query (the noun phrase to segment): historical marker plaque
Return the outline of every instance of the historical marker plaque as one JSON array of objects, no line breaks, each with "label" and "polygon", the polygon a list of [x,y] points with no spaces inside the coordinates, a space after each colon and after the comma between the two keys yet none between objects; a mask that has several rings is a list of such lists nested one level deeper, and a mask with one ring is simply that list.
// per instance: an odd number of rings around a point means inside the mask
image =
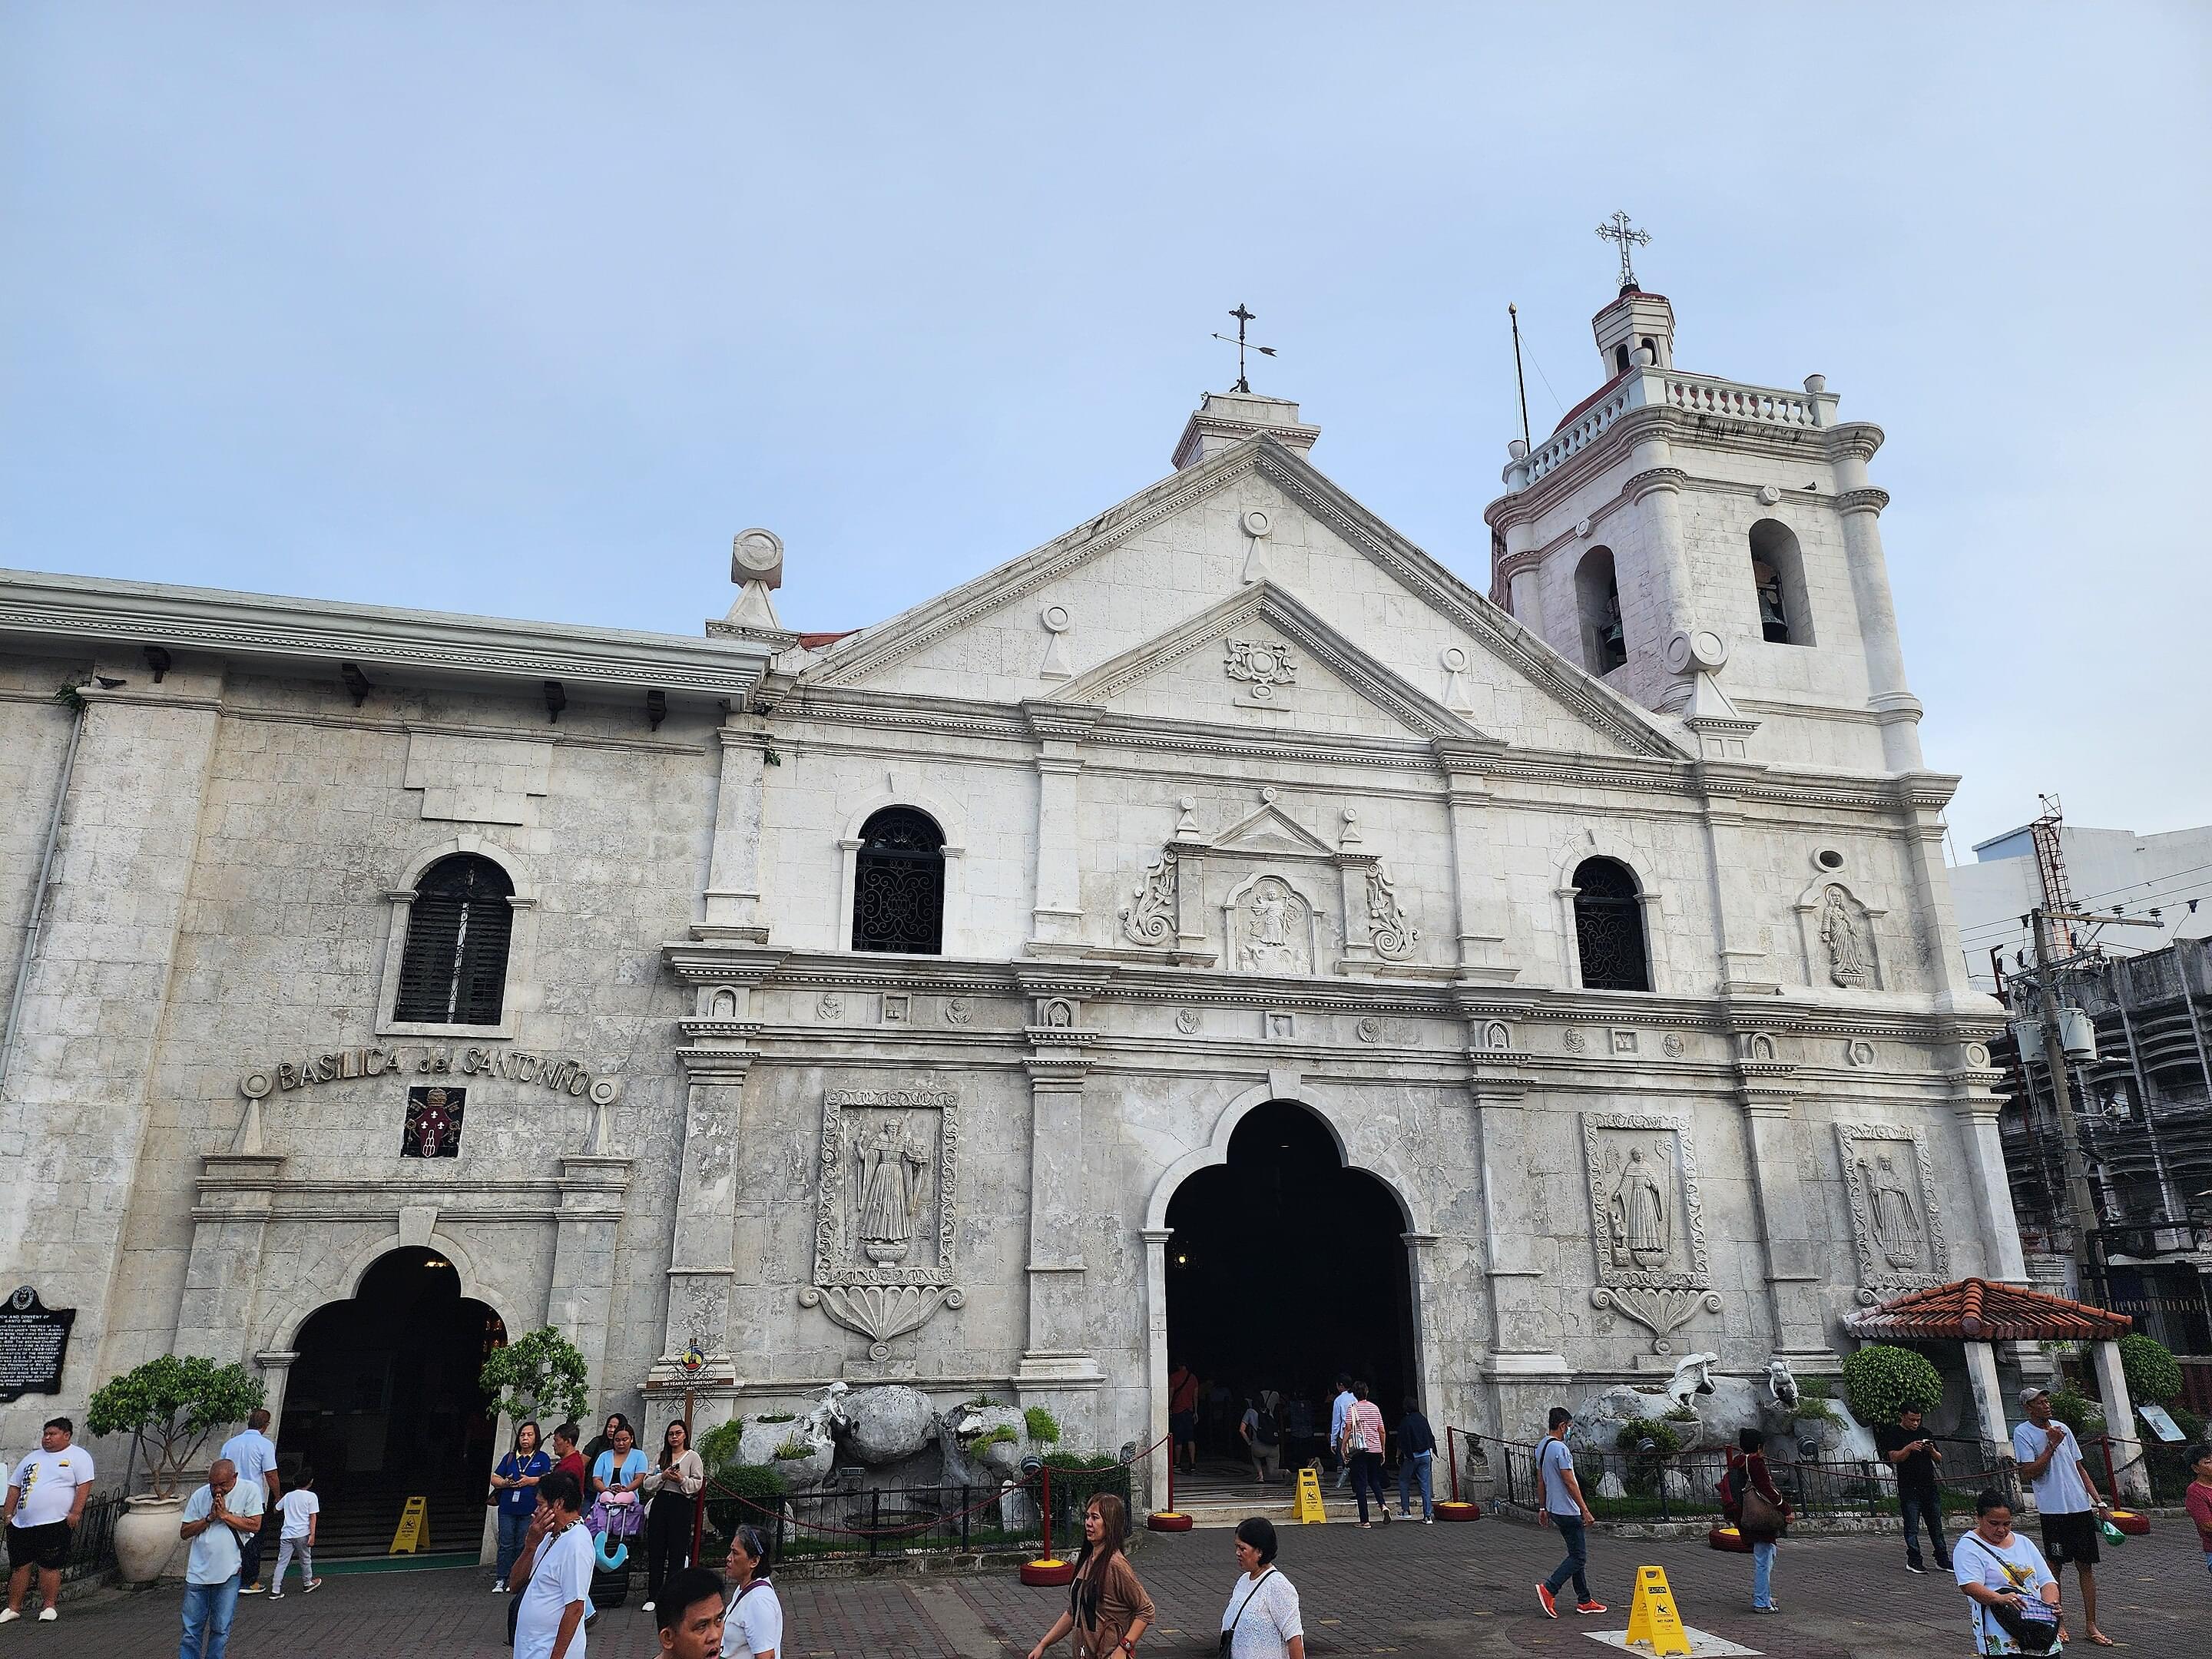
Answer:
[{"label": "historical marker plaque", "polygon": [[52,1310],[43,1306],[34,1288],[26,1285],[15,1290],[0,1307],[0,1402],[12,1401],[27,1394],[59,1395],[70,1333],[77,1312],[76,1309]]}]

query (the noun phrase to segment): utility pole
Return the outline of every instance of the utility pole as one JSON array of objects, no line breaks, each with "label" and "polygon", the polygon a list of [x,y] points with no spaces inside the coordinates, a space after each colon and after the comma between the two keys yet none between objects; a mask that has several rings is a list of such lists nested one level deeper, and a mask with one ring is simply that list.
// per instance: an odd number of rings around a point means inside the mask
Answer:
[{"label": "utility pole", "polygon": [[2027,918],[2033,929],[2045,1058],[2058,1122],[2069,1207],[2075,1231],[2075,1258],[2078,1265],[2096,1265],[2098,1218],[2091,1194],[2071,1098],[2069,1068],[2064,1049],[2049,945],[2050,912],[2038,905]]},{"label": "utility pole", "polygon": [[2075,1259],[2079,1265],[2093,1268],[2100,1266],[2099,1219],[2092,1195],[2072,1102],[2069,1065],[2064,1049],[2051,945],[2051,923],[2163,927],[2157,919],[2094,915],[2039,906],[2022,920],[2032,927],[2035,954],[2037,985],[2046,1068],[2051,1079],[2060,1135],[2069,1211],[2076,1232]]}]

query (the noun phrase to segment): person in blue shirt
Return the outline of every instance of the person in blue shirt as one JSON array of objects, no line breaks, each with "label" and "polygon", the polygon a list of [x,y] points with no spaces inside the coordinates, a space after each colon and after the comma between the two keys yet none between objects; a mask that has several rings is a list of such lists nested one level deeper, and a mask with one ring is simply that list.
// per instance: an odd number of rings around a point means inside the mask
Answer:
[{"label": "person in blue shirt", "polygon": [[539,1424],[530,1420],[518,1429],[514,1449],[498,1463],[490,1483],[497,1494],[497,1558],[495,1591],[504,1591],[536,1507],[538,1482],[554,1467],[550,1455],[541,1449]]}]

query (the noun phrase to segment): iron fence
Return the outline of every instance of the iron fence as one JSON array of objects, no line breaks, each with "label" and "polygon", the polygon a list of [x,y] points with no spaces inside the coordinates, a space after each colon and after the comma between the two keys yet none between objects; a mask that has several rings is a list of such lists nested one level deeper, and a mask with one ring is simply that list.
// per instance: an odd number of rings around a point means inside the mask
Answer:
[{"label": "iron fence", "polygon": [[1041,1507],[1048,1485],[1052,1545],[1067,1551],[1080,1546],[1080,1514],[1092,1496],[1106,1492],[1130,1502],[1130,1471],[1125,1464],[1091,1468],[1049,1468],[1043,1476],[1003,1486],[874,1486],[836,1489],[758,1501],[709,1492],[707,1508],[716,1533],[726,1537],[740,1522],[757,1526],[766,1534],[772,1562],[859,1558],[872,1559],[947,1552],[989,1552],[1032,1549],[1047,1542]]},{"label": "iron fence", "polygon": [[70,1539],[70,1551],[62,1572],[64,1583],[71,1583],[99,1576],[114,1565],[113,1537],[116,1521],[125,1510],[125,1495],[118,1491],[90,1498]]},{"label": "iron fence", "polygon": [[[1593,1516],[1602,1521],[1716,1521],[1726,1512],[1721,1489],[1727,1473],[1727,1455],[1722,1450],[1669,1451],[1574,1449],[1571,1455],[1577,1482]],[[1901,1515],[1894,1470],[1883,1461],[1841,1459],[1785,1461],[1769,1459],[1770,1474],[1777,1490],[1802,1519],[1855,1515],[1895,1517]],[[2016,1498],[2016,1476],[2008,1460],[1993,1458],[1978,1441],[1950,1439],[1937,1442],[1944,1455],[1938,1483],[1956,1503],[1967,1503],[1982,1487],[1993,1485]],[[1462,1432],[1462,1444],[1480,1442],[1498,1501],[1533,1510],[1543,1503],[1537,1464],[1541,1446],[1491,1440]]]}]

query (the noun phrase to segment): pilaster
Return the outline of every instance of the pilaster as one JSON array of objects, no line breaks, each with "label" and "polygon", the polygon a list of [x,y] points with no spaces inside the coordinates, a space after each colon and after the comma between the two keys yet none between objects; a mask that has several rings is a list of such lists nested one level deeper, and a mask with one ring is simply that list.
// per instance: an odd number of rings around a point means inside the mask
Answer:
[{"label": "pilaster", "polygon": [[1164,1506],[1169,1489],[1172,1448],[1170,1443],[1168,1321],[1165,1276],[1165,1246],[1173,1235],[1171,1228],[1140,1229],[1145,1251],[1146,1306],[1147,1336],[1147,1395],[1149,1405],[1146,1466],[1148,1489],[1145,1500],[1148,1506]]},{"label": "pilaster", "polygon": [[1507,958],[1510,902],[1503,874],[1495,861],[1495,850],[1503,842],[1485,771],[1497,748],[1439,742],[1435,745],[1439,763],[1446,773],[1448,815],[1451,841],[1460,979],[1477,984],[1506,984],[1517,978],[1520,969]]},{"label": "pilaster", "polygon": [[1747,1033],[1745,1056],[1738,1060],[1738,1093],[1744,1125],[1747,1171],[1758,1216],[1776,1352],[1796,1364],[1818,1370],[1833,1370],[1840,1362],[1831,1345],[1820,1291],[1831,1279],[1828,1243],[1814,1236],[1817,1211],[1803,1185],[1799,1156],[1796,1066],[1783,1062],[1750,1058]]},{"label": "pilaster", "polygon": [[1082,743],[1099,711],[1086,706],[1074,707],[1032,702],[1023,707],[1038,744],[1036,763],[1037,780],[1034,904],[1030,953],[1060,953],[1084,942],[1080,855],[1080,779],[1084,766]]},{"label": "pilaster", "polygon": [[1868,483],[1866,465],[1881,441],[1880,428],[1863,423],[1837,428],[1833,462],[1846,560],[1868,674],[1869,705],[1881,725],[1885,768],[1891,772],[1917,771],[1923,764],[1917,727],[1923,708],[1908,690],[1893,601],[1878,522],[1879,514],[1891,499],[1887,492]]},{"label": "pilaster", "polygon": [[719,732],[721,757],[708,875],[703,898],[703,921],[693,930],[697,937],[764,943],[769,933],[761,894],[760,856],[764,813],[764,769],[768,747],[768,732],[733,710]]},{"label": "pilaster", "polygon": [[[243,1357],[243,1345],[252,1327],[252,1300],[259,1281],[263,1249],[276,1186],[286,1158],[256,1152],[206,1155],[192,1214],[192,1236],[183,1294],[179,1300],[174,1352],[205,1355],[226,1363]],[[258,1117],[258,1102],[249,1101],[246,1110],[249,1126]]]},{"label": "pilaster", "polygon": [[1534,1081],[1503,1063],[1480,1070],[1470,1091],[1475,1154],[1480,1171],[1486,1278],[1489,1287],[1491,1342],[1483,1375],[1494,1384],[1566,1381],[1573,1375],[1568,1361],[1553,1346],[1559,1336],[1541,1286],[1551,1268],[1551,1218],[1538,1213],[1526,1172],[1537,1163],[1534,1138],[1536,1114],[1527,1101]]},{"label": "pilaster", "polygon": [[2021,1246],[1999,1130],[2000,1100],[1987,1085],[1996,1073],[1954,1074],[1952,1110],[1959,1127],[1969,1186],[1972,1188],[1985,1255],[1982,1276],[2008,1283],[2031,1285]]},{"label": "pilaster", "polygon": [[555,1255],[545,1318],[581,1352],[589,1376],[600,1379],[605,1390],[607,1340],[615,1299],[614,1261],[617,1234],[623,1214],[632,1159],[617,1154],[564,1156],[556,1183],[559,1193]]},{"label": "pilaster", "polygon": [[1088,1066],[1080,994],[1086,987],[1033,978],[1025,986],[1036,1000],[1036,1018],[1027,1030],[1033,1049],[1024,1060],[1031,1091],[1029,1257],[1026,1265],[1029,1338],[1014,1381],[1025,1396],[1057,1389],[1097,1389],[1104,1377],[1091,1343],[1082,1231],[1085,1192],[1083,1165],[1083,1098]]},{"label": "pilaster", "polygon": [[1714,782],[1753,771],[1748,768],[1720,768],[1703,761],[1695,768],[1705,798],[1703,818],[1711,896],[1719,930],[1717,989],[1724,996],[1775,994],[1780,988],[1768,943],[1767,927],[1760,920],[1758,890],[1746,874],[1757,867],[1747,818],[1732,805],[1715,798]]}]

